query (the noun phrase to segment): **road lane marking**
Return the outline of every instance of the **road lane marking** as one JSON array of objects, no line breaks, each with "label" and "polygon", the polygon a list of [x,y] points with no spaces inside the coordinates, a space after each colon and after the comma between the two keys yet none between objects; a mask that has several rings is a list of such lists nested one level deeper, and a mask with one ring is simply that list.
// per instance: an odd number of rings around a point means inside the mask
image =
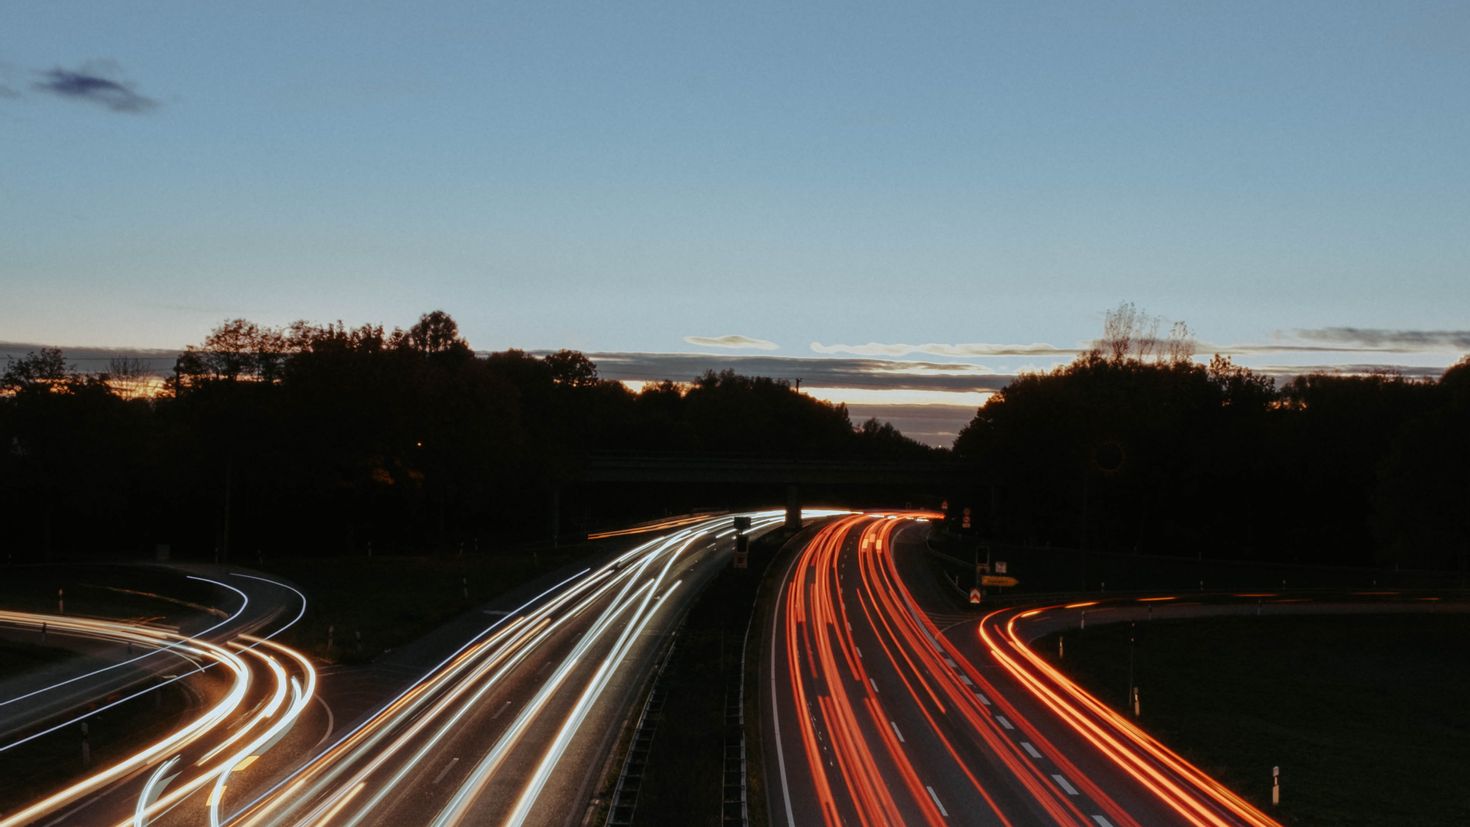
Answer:
[{"label": "road lane marking", "polygon": [[948,818],[948,813],[938,798],[937,795],[931,786],[925,785],[928,792],[942,816]]},{"label": "road lane marking", "polygon": [[904,743],[905,741],[895,722],[891,720],[890,724],[898,738],[899,742]]},{"label": "road lane marking", "polygon": [[878,694],[879,692],[878,688],[873,678],[870,677],[869,680],[870,684],[872,687],[874,694]]},{"label": "road lane marking", "polygon": [[854,644],[854,649],[857,655],[861,659],[863,656],[860,647]]},{"label": "road lane marking", "polygon": [[944,659],[947,665],[953,668],[958,669],[958,665],[956,661],[949,657],[945,657]]},{"label": "road lane marking", "polygon": [[981,692],[977,690],[975,693],[979,701],[983,704],[987,706],[991,705],[991,701]]},{"label": "road lane marking", "polygon": [[499,717],[511,704],[511,701],[507,700],[492,716],[492,720]]},{"label": "road lane marking", "polygon": [[777,694],[778,687],[776,662],[778,633],[781,627],[781,619],[780,614],[788,591],[791,572],[800,556],[799,552],[788,566],[782,585],[777,594],[771,627],[770,666],[772,728],[775,734],[775,740],[782,794],[788,827],[794,827],[795,822],[784,757],[784,751],[781,741],[782,737],[779,720],[779,702]]},{"label": "road lane marking", "polygon": [[1099,827],[1113,827],[1110,821],[1101,815],[1093,815],[1092,818]]},{"label": "road lane marking", "polygon": [[1041,758],[1041,755],[1037,749],[1029,742],[1024,741],[1020,743],[1022,747],[1032,758]]},{"label": "road lane marking", "polygon": [[457,756],[451,758],[434,778],[432,784],[435,785],[439,784],[445,776],[459,759]]},{"label": "road lane marking", "polygon": [[996,715],[996,719],[1005,729],[1010,730],[1014,729],[1014,725],[1003,715]]},{"label": "road lane marking", "polygon": [[1065,777],[1060,774],[1053,774],[1051,776],[1066,793],[1071,796],[1078,796],[1078,791],[1069,783]]},{"label": "road lane marking", "polygon": [[960,677],[961,682],[968,686],[973,687],[974,685],[971,679],[965,674],[961,674]]}]

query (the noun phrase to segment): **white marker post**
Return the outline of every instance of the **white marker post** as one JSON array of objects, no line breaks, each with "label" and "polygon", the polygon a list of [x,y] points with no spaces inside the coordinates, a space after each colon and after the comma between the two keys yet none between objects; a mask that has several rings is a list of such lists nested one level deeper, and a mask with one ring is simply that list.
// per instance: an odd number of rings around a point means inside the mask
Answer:
[{"label": "white marker post", "polygon": [[1272,805],[1279,805],[1280,799],[1280,766],[1273,766],[1273,773],[1272,800]]},{"label": "white marker post", "polygon": [[64,589],[58,587],[58,614],[60,615],[64,614]]},{"label": "white marker post", "polygon": [[1140,707],[1140,698],[1139,687],[1135,686],[1134,685],[1132,701],[1134,718],[1140,717],[1141,710]]},{"label": "white marker post", "polygon": [[1058,641],[1058,659],[1060,660],[1064,659],[1064,639],[1059,634]]}]

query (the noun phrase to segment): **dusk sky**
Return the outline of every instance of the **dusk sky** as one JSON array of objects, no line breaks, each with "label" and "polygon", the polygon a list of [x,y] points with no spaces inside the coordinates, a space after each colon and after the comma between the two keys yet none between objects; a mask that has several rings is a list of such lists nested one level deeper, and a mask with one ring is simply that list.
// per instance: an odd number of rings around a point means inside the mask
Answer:
[{"label": "dusk sky", "polygon": [[[411,323],[425,310],[446,309],[475,348],[585,349],[614,377],[698,365],[678,353],[821,359],[822,363],[752,362],[853,403],[977,402],[999,377],[1063,362],[1100,332],[1103,313],[1123,301],[1190,326],[1207,352],[1226,351],[1252,367],[1387,365],[1437,371],[1470,350],[1470,13],[1464,3],[1334,2],[932,4],[489,3],[381,4],[25,3],[0,11],[0,343],[174,349],[198,341],[224,319]],[[868,359],[925,363],[875,369]]]}]

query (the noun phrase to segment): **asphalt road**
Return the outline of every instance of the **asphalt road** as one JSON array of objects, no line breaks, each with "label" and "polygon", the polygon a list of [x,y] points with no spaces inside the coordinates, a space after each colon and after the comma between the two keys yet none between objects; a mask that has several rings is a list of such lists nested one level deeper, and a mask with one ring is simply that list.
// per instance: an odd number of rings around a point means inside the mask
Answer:
[{"label": "asphalt road", "polygon": [[[487,824],[580,825],[619,731],[630,715],[661,649],[704,584],[729,563],[735,541],[731,515],[700,521],[663,534],[596,567],[578,573],[498,616],[486,616],[485,628],[402,692],[274,787],[231,813],[226,822],[234,824]],[[754,535],[775,527],[784,520],[781,512],[752,513]]]},{"label": "asphalt road", "polygon": [[148,695],[169,684],[185,685],[196,701],[178,726],[153,739],[140,739],[125,756],[96,762],[71,781],[18,803],[0,817],[0,825],[41,824],[130,824],[141,814],[144,821],[178,818],[183,807],[189,824],[215,820],[231,783],[282,765],[283,752],[270,750],[288,738],[296,724],[311,717],[316,670],[306,657],[269,639],[300,617],[305,599],[289,585],[244,572],[211,570],[189,576],[213,587],[218,606],[193,605],[176,628],[147,622],[16,612],[0,612],[0,620],[15,634],[38,637],[44,627],[49,641],[85,648],[91,658],[65,661],[7,682],[1,709],[9,709],[9,736],[0,750],[22,756],[42,746],[43,739],[68,737],[97,715],[116,708],[142,714]]},{"label": "asphalt road", "polygon": [[1017,626],[1046,613],[1030,609],[968,614],[957,611],[922,562],[922,529],[917,521],[868,515],[838,519],[817,533],[790,565],[769,626],[770,655],[763,664],[766,765],[777,774],[767,785],[772,823],[796,825],[883,824],[1078,825],[1273,824],[1270,819],[1167,751],[1121,716],[1096,704],[1030,653]]}]

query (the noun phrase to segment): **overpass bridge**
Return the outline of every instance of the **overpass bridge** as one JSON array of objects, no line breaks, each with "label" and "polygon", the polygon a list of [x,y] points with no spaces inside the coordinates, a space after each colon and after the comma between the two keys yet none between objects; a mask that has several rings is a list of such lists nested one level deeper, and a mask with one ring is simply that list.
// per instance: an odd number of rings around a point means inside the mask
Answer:
[{"label": "overpass bridge", "polygon": [[806,459],[732,455],[654,454],[610,452],[589,454],[575,481],[590,483],[692,483],[781,485],[786,487],[787,524],[791,527],[800,527],[801,487],[833,485],[890,485],[907,486],[930,485],[943,489],[987,483],[980,465],[954,460],[907,461]]}]

